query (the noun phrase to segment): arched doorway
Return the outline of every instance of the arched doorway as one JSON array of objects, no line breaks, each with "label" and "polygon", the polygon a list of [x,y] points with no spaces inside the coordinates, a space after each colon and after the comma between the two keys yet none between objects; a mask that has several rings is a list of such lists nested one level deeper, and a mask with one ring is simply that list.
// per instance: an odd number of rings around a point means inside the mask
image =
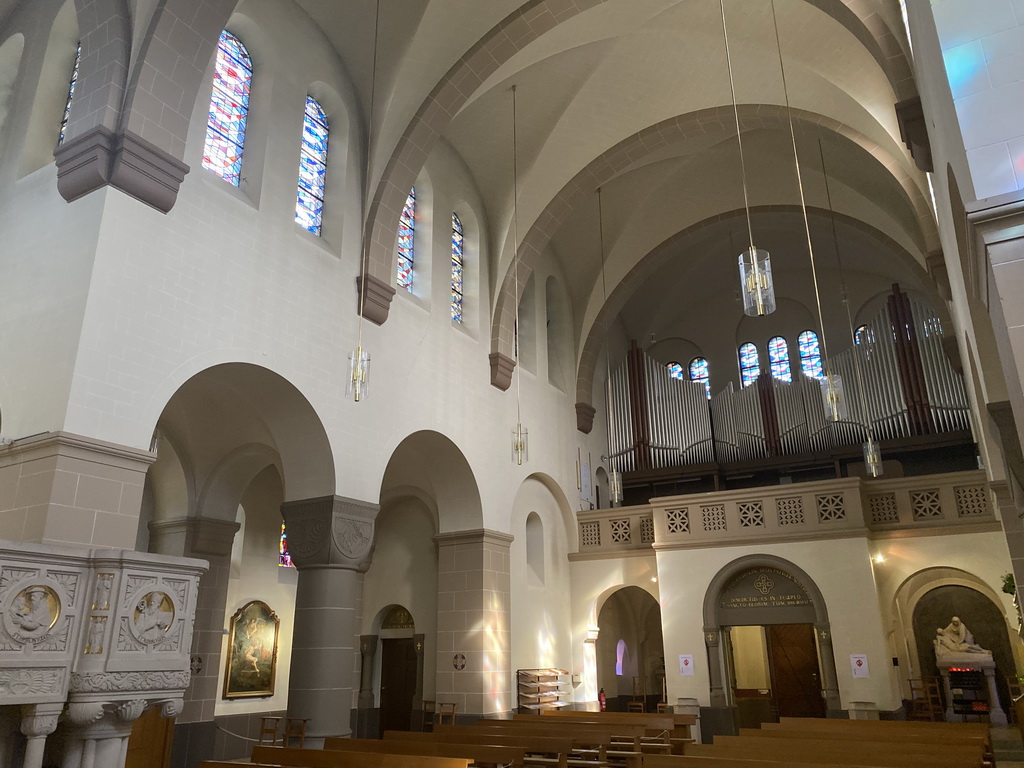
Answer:
[{"label": "arched doorway", "polygon": [[823,717],[840,708],[836,668],[831,641],[831,632],[826,606],[818,588],[806,573],[789,561],[771,555],[754,555],[738,559],[721,570],[709,585],[704,604],[705,638],[709,659],[712,707],[735,708],[740,726],[751,726],[781,716]]},{"label": "arched doorway", "polygon": [[383,615],[379,632],[380,642],[380,699],[379,730],[381,737],[386,730],[411,730],[414,707],[421,706],[417,699],[422,697],[422,650],[423,646],[422,637],[417,639],[414,619],[408,610],[400,605],[394,605]]},{"label": "arched doorway", "polygon": [[608,710],[625,711],[629,702],[644,702],[646,711],[655,711],[657,702],[664,700],[664,687],[665,672],[661,612],[659,604],[649,593],[638,587],[627,586],[613,592],[604,603],[598,615],[599,634],[596,643],[598,686],[606,692]]}]

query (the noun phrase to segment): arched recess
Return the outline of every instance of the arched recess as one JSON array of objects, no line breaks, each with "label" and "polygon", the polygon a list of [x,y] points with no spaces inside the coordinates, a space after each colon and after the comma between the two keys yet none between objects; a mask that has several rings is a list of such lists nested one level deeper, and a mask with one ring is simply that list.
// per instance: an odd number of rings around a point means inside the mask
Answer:
[{"label": "arched recess", "polygon": [[[676,257],[691,239],[698,240],[709,227],[732,225],[744,215],[743,209],[736,209],[698,222],[667,239],[642,258],[616,285],[602,304],[588,327],[585,319],[577,372],[577,404],[592,404],[594,396],[594,375],[599,357],[613,323],[635,291],[650,276]],[[924,286],[935,286],[927,277],[924,267],[897,243],[883,233],[858,220],[809,205],[807,209],[812,221],[819,217],[826,221],[833,215],[836,221],[860,230],[878,241],[881,246],[902,257],[902,265]],[[752,207],[751,212],[755,218],[762,214],[784,214],[799,215],[800,209],[795,206]],[[935,294],[929,296],[929,303],[934,306],[941,303],[941,299]]]},{"label": "arched recess", "polygon": [[412,611],[401,603],[392,603],[382,607],[372,616],[371,633],[361,635],[360,648],[364,667],[360,692],[360,723],[358,729],[363,736],[380,737],[385,730],[409,730],[422,715],[422,702],[424,697],[425,683],[432,675],[431,670],[425,670],[425,647],[423,627],[413,617],[426,614]]},{"label": "arched recess", "polygon": [[[1012,660],[1004,659],[1001,667],[1024,668],[1024,657],[1017,633],[1017,618],[1006,614],[1002,605],[1003,599],[981,578],[965,570],[947,566],[936,566],[918,571],[905,579],[896,590],[893,597],[893,625],[894,653],[909,673],[901,677],[912,678],[933,674],[934,651],[921,655],[922,644],[927,648],[934,639],[937,628],[944,627],[949,623],[952,613],[939,625],[925,627],[926,637],[920,638],[914,621],[920,604],[932,591],[953,588],[971,591],[987,603],[991,604],[1001,618],[1001,645],[1004,640],[1012,655]],[[974,633],[976,639],[983,647],[995,650],[988,645],[992,623],[986,622],[989,628],[981,629],[982,625],[972,625],[970,612],[950,603],[945,611],[961,610],[960,617]],[[904,688],[904,696],[910,696],[906,681],[900,681]],[[1000,674],[1014,675],[1015,669],[1003,673],[1001,668]]]},{"label": "arched recess", "polygon": [[[663,147],[684,141],[693,134],[725,138],[735,132],[733,111],[727,107],[711,107],[662,121],[626,138],[597,157],[563,186],[533,223],[517,251],[521,287],[545,253],[552,236],[583,198],[606,184],[626,169],[634,167],[654,151],[650,147]],[[922,254],[939,247],[934,216],[918,178],[905,167],[905,158],[896,156],[857,130],[825,115],[794,108],[791,113],[795,125],[832,134],[860,148],[865,162],[874,163],[875,169],[898,186],[903,201],[911,208],[916,219],[916,231],[909,233]],[[510,261],[506,259],[499,275],[500,283],[491,325],[491,352],[511,357],[512,295],[516,287]],[[741,130],[748,131],[758,129],[788,131],[788,113],[784,107],[770,104],[743,104],[738,106]],[[611,290],[619,290],[624,279]],[[837,212],[837,220],[844,218]]]},{"label": "arched recess", "polygon": [[598,688],[605,690],[609,710],[624,711],[629,700],[643,700],[647,705],[647,711],[653,711],[655,702],[662,700],[665,665],[660,604],[650,593],[636,586],[626,586],[615,590],[604,600],[597,617],[598,636],[596,646]]},{"label": "arched recess", "polygon": [[[556,0],[531,0],[510,14],[481,37],[473,47],[451,67],[425,98],[394,148],[373,193],[367,217],[369,250],[365,277],[387,282],[390,244],[407,191],[438,139],[444,135],[452,119],[486,81],[518,53],[559,24],[609,0],[595,0],[567,5]],[[809,4],[833,18],[855,36],[873,57],[889,81],[897,100],[908,99],[915,95],[909,60],[877,11],[864,0],[836,3],[825,0],[806,0]],[[661,146],[659,138],[652,145]]]},{"label": "arched recess", "polygon": [[[711,581],[705,594],[703,605],[704,637],[707,648],[711,687],[711,707],[724,707],[733,704],[733,693],[729,684],[730,675],[727,632],[730,626],[743,626],[785,624],[812,624],[820,663],[821,686],[828,711],[839,711],[841,706],[828,610],[820,590],[810,576],[795,564],[783,558],[766,554],[753,554],[736,559],[722,568]],[[731,596],[748,592],[752,595],[770,595],[776,586],[788,588],[790,594],[800,595],[797,605],[746,608],[728,607]]]}]

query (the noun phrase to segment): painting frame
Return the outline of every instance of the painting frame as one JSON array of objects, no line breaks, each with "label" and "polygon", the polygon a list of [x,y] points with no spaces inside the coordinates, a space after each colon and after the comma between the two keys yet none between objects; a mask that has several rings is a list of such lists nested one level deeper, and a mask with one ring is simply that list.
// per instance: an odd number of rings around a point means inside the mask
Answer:
[{"label": "painting frame", "polygon": [[226,654],[223,693],[223,699],[266,697],[274,696],[275,688],[280,621],[275,612],[263,601],[251,600],[238,609],[230,620],[228,646]]}]

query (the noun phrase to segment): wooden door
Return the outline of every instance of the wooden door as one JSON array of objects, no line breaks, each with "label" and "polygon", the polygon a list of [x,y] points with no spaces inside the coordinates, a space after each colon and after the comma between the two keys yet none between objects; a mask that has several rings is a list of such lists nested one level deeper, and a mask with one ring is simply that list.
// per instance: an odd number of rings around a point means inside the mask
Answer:
[{"label": "wooden door", "polygon": [[382,640],[380,715],[380,729],[382,735],[384,730],[410,730],[413,699],[416,687],[417,664],[413,638],[386,639]]},{"label": "wooden door", "polygon": [[821,693],[820,673],[813,625],[807,624],[768,625],[768,651],[772,682],[773,695],[780,717],[825,717],[825,703]]},{"label": "wooden door", "polygon": [[174,719],[161,717],[159,706],[145,711],[134,723],[127,747],[125,768],[167,768],[170,763],[171,749],[173,734]]}]

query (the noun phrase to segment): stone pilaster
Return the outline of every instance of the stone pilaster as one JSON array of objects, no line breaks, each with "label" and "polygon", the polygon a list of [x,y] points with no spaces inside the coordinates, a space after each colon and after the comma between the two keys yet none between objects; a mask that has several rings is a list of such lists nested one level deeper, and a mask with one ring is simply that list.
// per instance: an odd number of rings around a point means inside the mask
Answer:
[{"label": "stone pilaster", "polygon": [[357,703],[356,736],[360,738],[375,738],[379,735],[376,726],[376,720],[373,716],[374,709],[373,676],[374,660],[379,640],[379,635],[362,635],[359,639],[360,665],[360,683]]},{"label": "stone pilaster", "polygon": [[510,637],[509,618],[510,586],[509,549],[513,536],[479,528],[478,530],[439,534],[435,539],[438,545],[438,593],[436,698],[438,702],[456,702],[458,715],[483,715],[510,712],[515,706],[510,677]]},{"label": "stone pilaster", "polygon": [[48,704],[38,704],[22,705],[22,716],[20,730],[27,740],[23,764],[24,768],[42,768],[46,738],[56,730],[58,719],[63,707],[62,703],[50,703]]},{"label": "stone pilaster", "polygon": [[146,472],[157,456],[149,452],[62,432],[55,432],[18,440],[7,446],[0,446],[0,528],[5,539],[46,544],[92,545],[134,549]]},{"label": "stone pilaster", "polygon": [[284,503],[281,508],[288,531],[289,547],[298,575],[289,693],[289,716],[310,718],[307,741],[314,746],[325,736],[351,736],[350,712],[353,701],[354,656],[359,593],[361,588],[360,574],[369,566],[378,505],[335,496]]},{"label": "stone pilaster", "polygon": [[223,633],[226,624],[225,613],[232,543],[239,526],[237,522],[206,518],[180,518],[166,521],[150,522],[150,547],[153,552],[191,557],[200,557],[209,561],[209,569],[200,581],[190,658],[195,660],[191,682],[185,696],[179,723],[212,721],[219,694],[217,687],[219,670],[222,664],[221,652]]},{"label": "stone pilaster", "polygon": [[822,685],[827,710],[830,716],[837,715],[841,710],[841,703],[839,691],[837,670],[835,665],[831,631],[828,624],[816,624],[815,629],[821,662]]}]

